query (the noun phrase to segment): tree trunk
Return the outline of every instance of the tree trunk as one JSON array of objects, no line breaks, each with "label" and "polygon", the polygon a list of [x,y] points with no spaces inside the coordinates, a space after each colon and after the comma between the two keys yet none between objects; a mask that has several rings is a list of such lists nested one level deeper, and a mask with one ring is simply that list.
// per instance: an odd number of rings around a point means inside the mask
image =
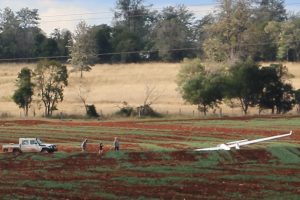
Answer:
[{"label": "tree trunk", "polygon": [[275,111],[274,107],[272,107],[271,112],[272,116],[273,115]]},{"label": "tree trunk", "polygon": [[50,104],[48,103],[46,103],[45,110],[45,116],[47,117],[51,116],[50,113],[51,109],[50,108]]},{"label": "tree trunk", "polygon": [[248,109],[248,105],[245,105],[243,112],[244,112],[244,115],[247,115],[248,111],[247,113]]},{"label": "tree trunk", "polygon": [[242,98],[239,98],[241,105],[244,115],[247,115],[248,106],[247,102],[246,104]]},{"label": "tree trunk", "polygon": [[232,62],[234,59],[234,48],[235,47],[231,46],[230,53],[230,58]]},{"label": "tree trunk", "polygon": [[25,111],[24,109],[25,113],[25,117],[28,117],[28,113],[29,107],[27,104],[25,107]]}]

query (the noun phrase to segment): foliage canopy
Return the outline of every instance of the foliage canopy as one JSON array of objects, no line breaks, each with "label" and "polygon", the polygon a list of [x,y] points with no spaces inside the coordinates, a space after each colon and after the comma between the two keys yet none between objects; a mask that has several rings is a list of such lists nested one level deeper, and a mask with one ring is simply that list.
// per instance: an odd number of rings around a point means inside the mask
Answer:
[{"label": "foliage canopy", "polygon": [[34,75],[37,94],[40,98],[44,106],[45,111],[44,112],[45,116],[52,116],[53,111],[57,110],[57,103],[63,101],[64,94],[63,96],[64,87],[68,85],[68,75],[66,66],[63,65],[56,61],[43,60],[39,62],[34,70]]},{"label": "foliage canopy", "polygon": [[31,80],[32,76],[32,71],[28,68],[24,67],[26,68],[22,68],[20,73],[18,75],[17,84],[17,88],[14,93],[12,97],[12,98],[17,105],[24,110],[25,116],[28,116],[28,112],[30,105],[32,101],[33,92],[34,88],[33,89],[34,85]]}]

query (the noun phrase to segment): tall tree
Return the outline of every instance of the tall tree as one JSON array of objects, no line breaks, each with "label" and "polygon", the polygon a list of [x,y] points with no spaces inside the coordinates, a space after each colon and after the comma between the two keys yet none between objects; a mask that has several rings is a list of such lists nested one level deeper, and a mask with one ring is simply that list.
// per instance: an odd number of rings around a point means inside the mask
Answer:
[{"label": "tall tree", "polygon": [[2,54],[0,50],[0,52],[4,58],[25,57],[29,57],[33,56],[34,50],[34,37],[42,31],[38,27],[38,23],[39,17],[37,9],[22,8],[21,10],[15,13],[9,8],[5,8],[3,12],[0,12],[0,41],[1,39],[0,46],[2,50]]},{"label": "tall tree", "polygon": [[284,6],[285,1],[283,0],[258,0],[257,3],[259,5],[255,11],[256,12],[255,14],[260,21],[266,23],[264,22],[271,21],[278,21],[276,22],[285,21],[287,18],[287,14],[286,10]]},{"label": "tall tree", "polygon": [[116,2],[116,6],[114,16],[115,26],[121,25],[123,28],[127,28],[129,32],[133,32],[132,33],[136,32],[140,35],[143,36],[143,34],[147,34],[148,29],[152,20],[153,20],[153,16],[149,9],[152,5],[144,5],[144,0],[119,0]]},{"label": "tall tree", "polygon": [[109,26],[105,24],[103,24],[101,25],[92,27],[92,36],[94,39],[97,51],[98,57],[100,62],[111,62],[111,54],[113,50],[112,45],[112,27]]},{"label": "tall tree", "polygon": [[300,113],[300,89],[296,89],[298,90],[295,90],[295,103],[297,106],[297,112]]},{"label": "tall tree", "polygon": [[262,80],[260,78],[260,73],[258,65],[252,61],[242,61],[233,65],[230,70],[230,74],[227,79],[226,88],[225,92],[228,99],[238,99],[239,102],[245,116],[248,112],[249,107],[252,107],[258,104],[260,94],[262,90],[263,86]]},{"label": "tall tree", "polygon": [[300,18],[296,17],[295,17],[283,22],[277,22],[273,21],[269,22],[265,28],[265,31],[270,34],[270,35],[274,41],[274,45],[276,45],[277,49],[277,59],[279,60],[296,61],[300,59],[300,52],[299,54],[300,46]]},{"label": "tall tree", "polygon": [[138,51],[150,50],[152,46],[150,39],[150,35],[152,24],[155,19],[155,12],[151,12],[150,9],[151,5],[145,5],[143,0],[118,0],[116,4],[114,19],[113,42],[112,42],[115,52],[121,52],[120,55],[113,56],[113,59],[117,61],[128,62],[136,62],[141,60],[147,57],[148,55],[144,56]]},{"label": "tall tree", "polygon": [[177,81],[178,87],[183,99],[190,103],[194,105],[198,105],[198,110],[204,113],[205,116],[209,108],[213,108],[217,106],[222,101],[223,97],[223,85],[224,79],[222,74],[216,74],[208,73],[202,65],[199,59],[184,59],[182,66],[177,77]]},{"label": "tall tree", "polygon": [[141,40],[136,34],[123,29],[119,27],[115,27],[113,35],[113,43],[112,43],[114,50],[117,53],[112,56],[113,61],[121,62],[125,63],[126,62],[138,62],[142,60],[140,52],[143,48],[143,44]]},{"label": "tall tree", "polygon": [[[204,28],[214,23],[214,16],[211,14],[209,14],[205,16],[200,20],[196,21],[195,26],[195,36],[196,46],[199,47],[200,47],[198,51],[197,49],[197,56],[201,57],[199,58],[203,58],[205,57],[204,53],[204,49],[203,45],[205,40],[210,37],[209,33]],[[214,52],[209,53],[210,54]],[[211,56],[209,57],[214,57],[212,56]]]},{"label": "tall tree", "polygon": [[9,58],[17,56],[17,40],[16,40],[20,23],[15,14],[10,8],[6,7],[0,14],[0,47],[1,57],[4,58]]},{"label": "tall tree", "polygon": [[50,37],[54,40],[57,45],[57,54],[63,56],[67,56],[69,52],[68,51],[68,47],[69,43],[72,39],[72,35],[70,31],[66,29],[61,29],[63,30],[57,29],[53,29],[55,30],[51,33]]},{"label": "tall tree", "polygon": [[32,10],[26,7],[27,8],[22,8],[21,10],[17,12],[17,17],[20,22],[20,28],[27,29],[33,27],[37,27],[39,23],[38,20],[40,20],[38,12],[38,9],[32,9]]},{"label": "tall tree", "polygon": [[278,51],[277,56],[279,60],[295,61],[299,61],[300,59],[300,17],[294,17],[284,22],[282,22],[282,28],[280,36],[279,34]]},{"label": "tall tree", "polygon": [[24,67],[26,68],[22,68],[20,73],[18,74],[17,85],[17,90],[15,90],[15,91],[12,98],[17,105],[24,110],[25,116],[28,116],[28,112],[31,102],[32,102],[33,90],[34,85],[31,80],[32,76],[32,71],[28,68]]},{"label": "tall tree", "polygon": [[76,27],[75,33],[74,34],[72,43],[69,48],[71,57],[70,62],[75,70],[80,72],[80,76],[82,79],[83,75],[83,71],[90,71],[95,62],[97,57],[96,54],[96,49],[93,38],[92,39],[91,28],[83,21],[81,21]]},{"label": "tall tree", "polygon": [[182,89],[183,93],[182,94],[183,99],[192,104],[198,105],[198,110],[202,112],[206,115],[208,111],[209,108],[213,108],[218,106],[221,102],[223,98],[223,77],[220,75],[204,74],[200,74],[202,75],[198,76],[194,79],[187,80]]},{"label": "tall tree", "polygon": [[56,40],[52,38],[48,38],[43,34],[38,34],[35,38],[35,45],[33,51],[35,56],[40,57],[58,56],[61,55],[60,52],[60,50],[58,44]]},{"label": "tall tree", "polygon": [[250,33],[249,35],[251,44],[258,44],[256,45],[249,45],[250,51],[252,58],[258,61],[275,61],[277,56],[277,44],[276,46],[277,40],[272,37],[272,33],[264,31],[269,22],[281,22],[287,20],[287,15],[286,11],[284,7],[284,0],[255,0],[255,6],[253,10],[253,20],[251,26],[249,27]]},{"label": "tall tree", "polygon": [[[206,27],[206,31],[211,35],[204,43],[204,49],[208,57],[212,60],[221,61],[235,61],[239,59],[244,54],[243,50],[245,49],[246,39],[247,38],[245,33],[249,26],[250,21],[251,17],[251,1],[241,0],[220,0],[219,9],[214,23]],[[216,58],[214,54],[218,55],[216,60]],[[215,52],[212,56],[211,52]],[[222,55],[221,58],[219,55]]]},{"label": "tall tree", "polygon": [[49,61],[45,60],[39,62],[34,70],[35,83],[37,91],[37,93],[44,105],[44,110],[45,116],[52,116],[53,111],[57,109],[57,103],[63,101],[63,93],[64,89],[68,84],[68,75],[66,66],[63,65],[56,61]]},{"label": "tall tree", "polygon": [[163,60],[170,61],[177,61],[181,60],[185,57],[187,57],[192,54],[193,51],[190,49],[195,46],[194,43],[193,26],[194,15],[184,6],[181,5],[176,7],[167,7],[163,9],[162,13],[158,15],[157,23],[155,24],[153,37],[154,43],[154,47],[159,50],[159,55]]},{"label": "tall tree", "polygon": [[41,19],[39,17],[38,10],[36,9],[23,8],[16,12],[16,16],[19,22],[19,26],[16,40],[17,42],[18,49],[17,50],[17,57],[32,57],[33,53],[34,39],[37,34],[41,33],[41,31],[38,27],[39,22],[37,22]]},{"label": "tall tree", "polygon": [[179,72],[177,75],[177,79],[176,80],[178,87],[179,90],[182,90],[181,89],[187,80],[194,79],[202,74],[206,73],[205,72],[205,68],[202,64],[200,59],[198,58],[194,59],[190,59],[186,58],[182,61],[181,66]]},{"label": "tall tree", "polygon": [[287,68],[281,64],[272,64],[265,67],[260,68],[260,76],[263,83],[263,88],[260,95],[259,100],[259,105],[260,109],[271,109],[272,113],[273,115],[276,110],[276,114],[285,113],[293,108],[294,100],[294,94],[292,85],[288,81],[293,75],[289,74]]}]

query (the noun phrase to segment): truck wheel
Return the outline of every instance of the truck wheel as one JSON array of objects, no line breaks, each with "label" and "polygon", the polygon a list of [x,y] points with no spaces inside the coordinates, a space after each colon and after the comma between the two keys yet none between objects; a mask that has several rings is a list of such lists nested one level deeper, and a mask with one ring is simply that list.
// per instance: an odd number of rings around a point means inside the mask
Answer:
[{"label": "truck wheel", "polygon": [[13,149],[13,153],[14,155],[18,155],[22,153],[21,152],[19,149]]},{"label": "truck wheel", "polygon": [[49,153],[48,149],[42,149],[41,153]]}]

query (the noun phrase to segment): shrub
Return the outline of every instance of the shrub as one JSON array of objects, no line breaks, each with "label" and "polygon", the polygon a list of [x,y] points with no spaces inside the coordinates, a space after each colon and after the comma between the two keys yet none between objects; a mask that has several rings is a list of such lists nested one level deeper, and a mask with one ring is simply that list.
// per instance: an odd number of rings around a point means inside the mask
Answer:
[{"label": "shrub", "polygon": [[86,105],[86,112],[88,113],[86,113],[88,117],[96,118],[101,116],[97,113],[95,105],[91,104],[93,105]]},{"label": "shrub", "polygon": [[137,113],[136,112],[134,108],[135,107],[130,106],[125,100],[122,104],[122,106],[117,106],[119,107],[119,111],[118,111],[114,114],[124,117],[136,116]]},{"label": "shrub", "polygon": [[161,117],[161,114],[160,114],[153,109],[150,105],[144,105],[137,107],[137,112],[141,118],[141,116],[157,117]]},{"label": "shrub", "polygon": [[135,116],[136,114],[136,113],[133,107],[127,106],[128,107],[124,107],[120,108],[120,110],[116,112],[116,115],[118,115],[126,117]]}]

